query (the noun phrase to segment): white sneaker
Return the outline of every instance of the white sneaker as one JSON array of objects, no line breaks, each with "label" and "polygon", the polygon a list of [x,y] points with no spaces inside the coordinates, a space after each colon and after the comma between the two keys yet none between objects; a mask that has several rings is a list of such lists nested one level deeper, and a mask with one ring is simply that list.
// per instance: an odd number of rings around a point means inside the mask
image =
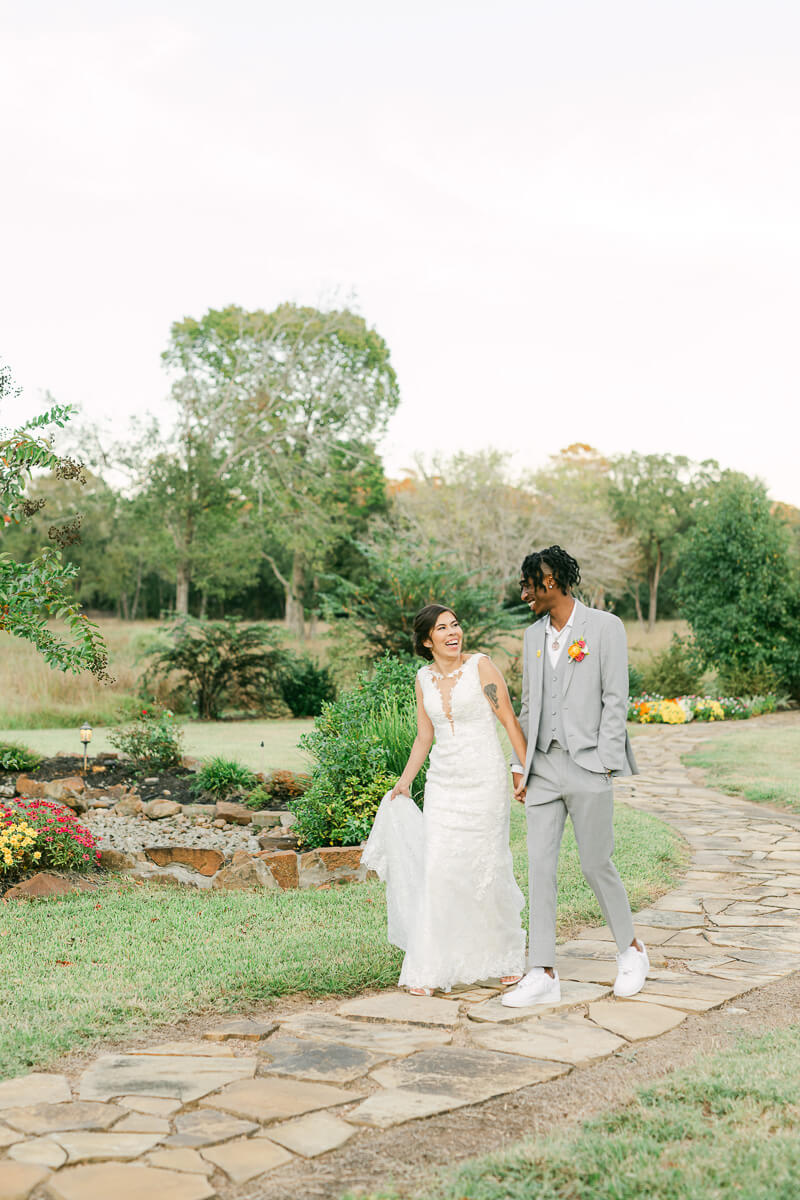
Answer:
[{"label": "white sneaker", "polygon": [[643,987],[650,965],[648,956],[644,944],[640,942],[642,949],[638,950],[634,944],[616,956],[618,971],[613,990],[615,996],[619,998],[629,998],[637,994]]},{"label": "white sneaker", "polygon": [[559,1003],[561,998],[560,981],[557,971],[552,978],[542,967],[534,967],[528,972],[514,989],[501,997],[502,1005],[513,1008],[518,1008],[536,1005]]}]

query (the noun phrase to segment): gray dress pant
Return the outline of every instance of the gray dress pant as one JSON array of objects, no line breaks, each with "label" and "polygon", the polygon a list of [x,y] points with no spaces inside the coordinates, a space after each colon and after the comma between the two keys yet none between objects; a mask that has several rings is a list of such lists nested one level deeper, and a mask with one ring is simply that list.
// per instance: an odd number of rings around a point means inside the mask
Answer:
[{"label": "gray dress pant", "polygon": [[593,892],[620,951],[627,949],[635,937],[630,905],[624,887],[612,859],[614,845],[613,822],[613,790],[609,776],[583,769],[556,743],[547,752],[535,750],[526,798],[529,863],[530,925],[528,967],[552,967],[555,961],[558,858],[567,813],[572,820],[583,873]]}]

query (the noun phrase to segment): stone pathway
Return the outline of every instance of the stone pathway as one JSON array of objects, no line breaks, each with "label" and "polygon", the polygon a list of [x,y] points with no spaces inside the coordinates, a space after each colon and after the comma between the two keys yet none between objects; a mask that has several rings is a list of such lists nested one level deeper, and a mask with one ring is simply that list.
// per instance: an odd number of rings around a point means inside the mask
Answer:
[{"label": "stone pathway", "polygon": [[619,798],[676,826],[692,848],[692,863],[680,886],[637,916],[636,931],[647,943],[653,969],[642,993],[630,1002],[611,997],[615,949],[607,928],[592,929],[558,948],[563,1002],[545,1010],[506,1010],[493,983],[423,1000],[396,991],[342,1002],[334,1012],[313,1007],[288,1015],[210,1024],[201,1037],[101,1055],[76,1078],[40,1072],[0,1083],[0,1200],[139,1200],[148,1194],[161,1200],[227,1200],[264,1175],[332,1151],[356,1137],[380,1137],[383,1130],[554,1079],[673,1029],[691,1014],[711,1009],[800,968],[800,820],[707,790],[679,758],[711,733],[705,726],[643,728],[635,739],[642,775],[617,783]]}]

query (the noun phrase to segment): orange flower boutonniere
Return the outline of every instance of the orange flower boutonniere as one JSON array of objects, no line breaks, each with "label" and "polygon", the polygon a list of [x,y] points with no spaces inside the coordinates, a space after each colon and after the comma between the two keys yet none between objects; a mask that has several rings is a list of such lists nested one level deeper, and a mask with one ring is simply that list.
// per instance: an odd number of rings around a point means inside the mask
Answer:
[{"label": "orange flower boutonniere", "polygon": [[578,639],[571,644],[568,648],[568,655],[573,662],[579,663],[586,657],[589,652],[585,639]]}]

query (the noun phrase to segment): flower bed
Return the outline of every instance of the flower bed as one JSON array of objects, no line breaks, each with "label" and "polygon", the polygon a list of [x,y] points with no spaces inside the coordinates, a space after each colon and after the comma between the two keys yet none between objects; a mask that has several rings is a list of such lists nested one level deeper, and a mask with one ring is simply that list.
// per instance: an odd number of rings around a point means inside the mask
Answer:
[{"label": "flower bed", "polygon": [[63,870],[86,871],[96,865],[100,857],[96,842],[89,830],[79,823],[74,813],[63,805],[42,799],[17,798],[0,802],[0,876],[15,876],[33,868],[50,867]]},{"label": "flower bed", "polygon": [[743,719],[777,711],[777,697],[773,695],[753,697],[731,697],[683,696],[668,698],[657,695],[643,695],[629,699],[628,720],[636,723],[647,724],[653,723],[682,724],[693,720],[704,721],[716,721],[732,719]]}]

